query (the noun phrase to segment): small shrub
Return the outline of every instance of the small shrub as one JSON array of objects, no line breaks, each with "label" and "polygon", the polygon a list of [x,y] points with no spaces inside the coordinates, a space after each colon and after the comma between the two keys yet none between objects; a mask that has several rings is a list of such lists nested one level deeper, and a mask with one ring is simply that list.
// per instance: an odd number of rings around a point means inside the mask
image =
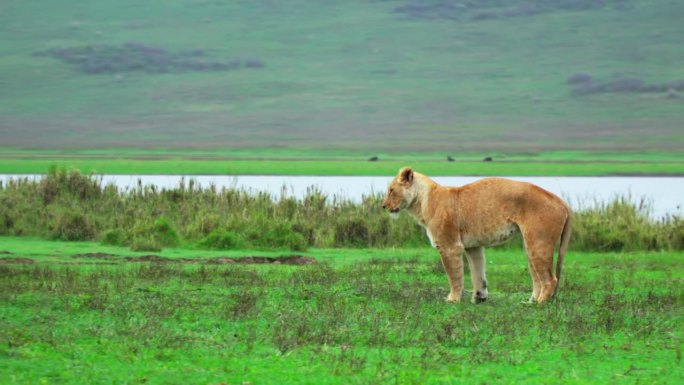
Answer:
[{"label": "small shrub", "polygon": [[117,246],[124,245],[126,240],[126,236],[123,230],[119,229],[111,229],[104,232],[102,238],[101,243],[108,245],[113,245]]},{"label": "small shrub", "polygon": [[133,251],[158,252],[162,251],[162,246],[157,240],[148,238],[135,238],[132,242],[130,248]]},{"label": "small shrub", "polygon": [[220,229],[222,223],[222,219],[218,214],[212,213],[205,209],[194,215],[194,218],[187,221],[188,225],[183,233],[187,237],[203,238],[215,231]]},{"label": "small shrub", "polygon": [[307,250],[308,246],[307,240],[302,234],[292,231],[283,239],[283,246],[292,251],[303,251]]},{"label": "small shrub", "polygon": [[335,226],[335,247],[363,247],[368,244],[370,234],[369,231],[368,226],[365,220],[361,218],[347,218],[339,221]]},{"label": "small shrub", "polygon": [[13,229],[14,225],[14,220],[13,218],[16,214],[10,210],[10,207],[4,199],[0,199],[0,235],[6,235],[10,234],[11,229]]},{"label": "small shrub", "polygon": [[240,243],[238,237],[232,232],[224,230],[215,230],[209,234],[199,242],[199,245],[204,248],[222,250],[226,250],[239,248]]},{"label": "small shrub", "polygon": [[305,236],[295,231],[294,232],[292,225],[288,223],[280,223],[272,226],[265,231],[262,235],[259,246],[266,247],[285,248],[294,251],[303,251],[307,249],[308,245]]},{"label": "small shrub", "polygon": [[51,168],[46,176],[39,181],[38,188],[38,192],[45,205],[52,203],[60,197],[68,197],[80,200],[87,200],[99,197],[102,192],[101,180],[91,176],[82,174],[75,170],[68,173],[63,169]]},{"label": "small shrub", "polygon": [[157,247],[172,247],[177,246],[180,242],[179,237],[166,217],[157,218],[151,225],[149,222],[149,218],[142,218],[140,222],[136,223],[131,232],[131,238],[133,238],[133,243],[148,240]]},{"label": "small shrub", "polygon": [[90,221],[83,213],[77,210],[61,209],[56,214],[51,223],[51,229],[50,233],[53,238],[68,241],[78,241],[92,239],[95,233]]},{"label": "small shrub", "polygon": [[152,229],[154,238],[158,241],[158,243],[164,246],[177,246],[179,243],[179,236],[173,228],[167,218],[162,217],[156,220],[154,224]]}]

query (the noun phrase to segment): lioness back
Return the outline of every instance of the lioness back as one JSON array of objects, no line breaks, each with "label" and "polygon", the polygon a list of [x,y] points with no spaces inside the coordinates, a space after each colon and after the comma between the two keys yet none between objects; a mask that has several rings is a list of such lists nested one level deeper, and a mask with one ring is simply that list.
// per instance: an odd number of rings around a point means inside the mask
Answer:
[{"label": "lioness back", "polygon": [[548,210],[556,211],[560,208],[567,208],[565,202],[555,195],[537,186],[530,183],[501,178],[486,178],[456,189],[460,201],[466,203],[465,207],[479,213],[477,216],[492,216],[497,217],[504,216],[508,218],[517,217],[521,215],[530,215],[539,214]]}]

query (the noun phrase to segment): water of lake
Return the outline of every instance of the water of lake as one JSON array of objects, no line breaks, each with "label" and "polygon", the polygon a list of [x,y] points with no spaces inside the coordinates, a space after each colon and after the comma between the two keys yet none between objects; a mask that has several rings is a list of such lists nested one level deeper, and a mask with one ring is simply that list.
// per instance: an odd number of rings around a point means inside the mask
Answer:
[{"label": "water of lake", "polygon": [[[102,175],[103,184],[113,183],[121,189],[135,188],[140,180],[143,185],[154,185],[159,188],[172,188],[178,186],[182,177],[187,181],[191,179],[201,187],[207,187],[213,184],[218,188],[226,187],[244,189],[251,192],[267,192],[277,198],[283,195],[302,198],[312,186],[328,195],[358,202],[364,194],[384,193],[391,177],[341,176],[252,176],[248,175],[234,176],[210,175]],[[684,177],[509,177],[513,179],[533,183],[564,198],[576,209],[590,207],[598,203],[612,200],[619,196],[625,197],[635,202],[643,200],[649,204],[651,217],[658,218],[668,215],[684,216]],[[442,185],[459,186],[481,179],[477,177],[434,177],[433,179]],[[11,178],[40,178],[40,175],[0,175],[0,179],[4,184]]]}]

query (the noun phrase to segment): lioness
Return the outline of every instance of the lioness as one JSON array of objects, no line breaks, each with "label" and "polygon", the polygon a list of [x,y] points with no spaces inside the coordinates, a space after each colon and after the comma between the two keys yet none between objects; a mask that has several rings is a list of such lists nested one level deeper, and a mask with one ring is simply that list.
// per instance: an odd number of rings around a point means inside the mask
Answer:
[{"label": "lioness", "polygon": [[[529,302],[543,303],[555,295],[560,277],[563,260],[570,239],[571,229],[571,212],[567,204],[557,196],[533,184],[500,178],[486,178],[461,187],[444,187],[424,175],[413,171],[410,167],[404,167],[389,184],[383,207],[393,214],[398,214],[399,210],[406,209],[425,229],[433,247],[438,249],[451,289],[446,301],[460,302],[463,286],[463,269],[462,254],[466,255],[472,276],[473,290],[472,301],[476,303],[486,301],[488,294],[485,273],[485,260],[484,247],[504,242],[518,232],[522,233],[534,289]],[[555,274],[553,270],[553,253],[560,238],[560,244]]]}]

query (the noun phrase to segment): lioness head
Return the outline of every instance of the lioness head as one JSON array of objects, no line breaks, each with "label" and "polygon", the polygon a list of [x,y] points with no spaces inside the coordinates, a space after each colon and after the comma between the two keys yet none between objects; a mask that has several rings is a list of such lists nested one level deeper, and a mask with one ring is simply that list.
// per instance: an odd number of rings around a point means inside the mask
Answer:
[{"label": "lioness head", "polygon": [[389,211],[395,217],[401,209],[408,207],[413,198],[411,188],[413,184],[414,176],[413,170],[409,167],[404,167],[399,172],[397,176],[390,182],[383,204],[383,208]]}]

